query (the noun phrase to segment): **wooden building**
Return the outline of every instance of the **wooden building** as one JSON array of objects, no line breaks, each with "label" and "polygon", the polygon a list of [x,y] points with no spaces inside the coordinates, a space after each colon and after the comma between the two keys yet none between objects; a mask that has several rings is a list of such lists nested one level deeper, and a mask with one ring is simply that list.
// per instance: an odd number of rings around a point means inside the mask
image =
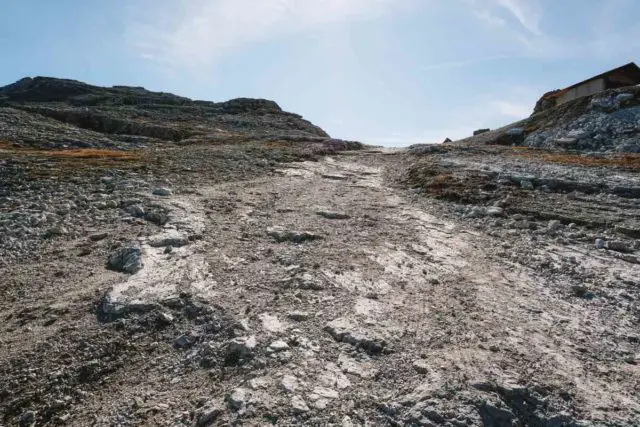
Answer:
[{"label": "wooden building", "polygon": [[636,85],[640,84],[640,67],[632,62],[621,67],[606,72],[570,86],[558,92],[553,95],[557,100],[558,105],[575,99],[580,97],[592,95],[606,90]]}]

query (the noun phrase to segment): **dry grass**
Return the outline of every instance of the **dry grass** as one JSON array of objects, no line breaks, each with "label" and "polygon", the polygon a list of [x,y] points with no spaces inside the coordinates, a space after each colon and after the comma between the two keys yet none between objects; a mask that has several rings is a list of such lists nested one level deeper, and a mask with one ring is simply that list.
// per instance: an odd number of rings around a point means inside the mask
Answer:
[{"label": "dry grass", "polygon": [[436,187],[444,187],[450,185],[450,184],[454,179],[452,175],[451,174],[447,174],[441,173],[434,178],[433,182],[433,186]]},{"label": "dry grass", "polygon": [[295,142],[291,141],[284,141],[278,140],[280,141],[269,141],[263,144],[265,148],[288,148],[293,147],[297,145]]},{"label": "dry grass", "polygon": [[32,149],[18,147],[14,146],[7,142],[0,142],[0,149],[13,155],[27,155],[43,157],[49,157],[74,160],[72,159],[83,160],[91,159],[114,160],[139,160],[140,154],[135,151],[126,151],[106,149],[95,149],[91,148],[73,149],[60,149],[54,150]]}]

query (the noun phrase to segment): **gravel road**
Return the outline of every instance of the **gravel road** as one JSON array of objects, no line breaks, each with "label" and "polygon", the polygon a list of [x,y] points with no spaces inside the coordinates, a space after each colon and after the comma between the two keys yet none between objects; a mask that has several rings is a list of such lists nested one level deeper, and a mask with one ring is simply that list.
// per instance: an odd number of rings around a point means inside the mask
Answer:
[{"label": "gravel road", "polygon": [[[281,163],[264,173],[221,182],[202,177],[165,184],[168,192],[139,187],[130,190],[143,212],[151,207],[167,216],[160,226],[119,198],[112,212],[89,231],[58,237],[39,258],[0,265],[2,288],[0,347],[0,417],[9,425],[267,425],[624,426],[640,425],[638,309],[640,265],[607,249],[597,249],[592,240],[570,238],[581,229],[544,221],[544,232],[506,230],[501,224],[469,221],[450,204],[399,185],[399,176],[413,157],[401,150],[370,150],[327,156],[318,161]],[[121,273],[122,256],[107,268],[109,257],[125,247],[135,268]]]}]

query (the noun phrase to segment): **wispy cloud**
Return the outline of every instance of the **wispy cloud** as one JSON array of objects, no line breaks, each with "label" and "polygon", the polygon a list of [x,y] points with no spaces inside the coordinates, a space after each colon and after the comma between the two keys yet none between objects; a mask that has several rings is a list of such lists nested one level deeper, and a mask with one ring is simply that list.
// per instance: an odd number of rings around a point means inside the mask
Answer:
[{"label": "wispy cloud", "polygon": [[472,13],[479,19],[492,26],[498,27],[502,27],[506,26],[507,22],[502,18],[494,14],[490,11],[486,9],[476,10]]},{"label": "wispy cloud", "polygon": [[312,30],[328,24],[342,23],[354,20],[373,18],[409,0],[247,0],[182,0],[175,3],[159,3],[148,20],[138,19],[130,25],[127,31],[128,39],[141,57],[180,67],[195,67],[210,66],[221,56],[235,50],[281,36]]},{"label": "wispy cloud", "polygon": [[542,16],[542,7],[538,0],[496,0],[498,5],[506,9],[519,21],[522,26],[534,35],[542,35],[540,28],[540,23]]},{"label": "wispy cloud", "polygon": [[543,35],[540,26],[541,20],[543,16],[543,9],[540,0],[461,0],[471,11],[480,20],[494,27],[506,27],[509,22],[502,16],[500,12],[507,12],[511,18],[519,23],[519,25],[533,35]]}]

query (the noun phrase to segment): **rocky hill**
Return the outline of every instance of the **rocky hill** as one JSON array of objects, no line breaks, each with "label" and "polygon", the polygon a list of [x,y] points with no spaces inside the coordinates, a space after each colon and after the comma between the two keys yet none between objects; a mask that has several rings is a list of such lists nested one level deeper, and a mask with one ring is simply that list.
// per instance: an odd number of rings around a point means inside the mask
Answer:
[{"label": "rocky hill", "polygon": [[585,153],[640,153],[640,85],[625,88],[609,90],[590,96],[581,98],[556,106],[544,109],[538,106],[535,113],[529,118],[483,134],[461,140],[460,143],[510,145],[566,151],[577,151]]},{"label": "rocky hill", "polygon": [[186,144],[201,142],[225,142],[255,140],[279,140],[322,141],[330,139],[328,134],[296,114],[284,112],[275,102],[261,99],[241,98],[219,103],[204,101],[197,101],[167,93],[149,91],[141,87],[116,86],[109,88],[93,86],[78,81],[43,77],[22,79],[0,89],[0,141],[7,141],[18,145],[54,148],[73,147],[118,147],[125,148],[168,141]]},{"label": "rocky hill", "polygon": [[[269,101],[240,99],[222,103],[203,102],[129,87],[98,88],[69,80],[27,79],[1,89],[0,126],[0,426],[210,426],[247,425],[511,427],[633,427],[640,426],[640,154],[611,152],[634,140],[637,90],[615,91],[547,110],[521,123],[459,143],[441,144],[409,150],[372,148],[328,138],[323,131]],[[558,138],[575,138],[575,149],[554,141]]]}]

